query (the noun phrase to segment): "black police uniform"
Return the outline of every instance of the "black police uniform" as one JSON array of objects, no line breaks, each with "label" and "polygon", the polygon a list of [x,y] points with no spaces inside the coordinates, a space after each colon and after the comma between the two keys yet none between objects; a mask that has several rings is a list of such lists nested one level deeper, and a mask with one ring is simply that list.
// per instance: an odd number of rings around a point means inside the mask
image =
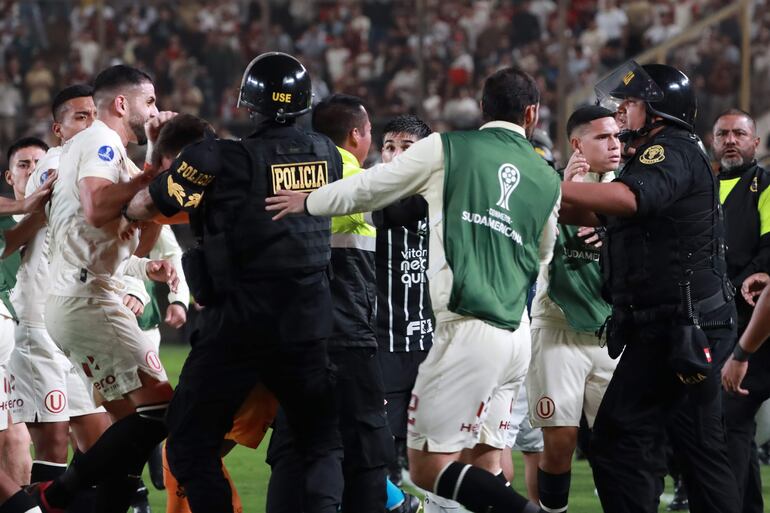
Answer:
[{"label": "black police uniform", "polygon": [[[330,358],[336,369],[336,398],[339,416],[339,427],[343,442],[344,452],[343,466],[344,490],[341,508],[342,513],[380,513],[387,499],[386,486],[386,466],[393,458],[393,443],[385,412],[385,395],[382,370],[377,359],[377,344],[374,325],[375,285],[374,252],[358,248],[336,247],[333,243],[331,258],[333,315],[332,332],[327,342]],[[279,409],[267,454],[267,461],[272,470],[267,495],[267,513],[295,513],[302,510],[295,491],[296,483],[305,480],[306,470],[297,453],[294,438],[287,428],[283,410]],[[331,482],[336,476],[324,476],[332,489],[339,484]]]},{"label": "black police uniform", "polygon": [[333,143],[322,135],[302,131],[291,124],[268,120],[259,125],[255,133],[241,141],[215,141],[210,138],[183,151],[169,171],[159,176],[149,189],[154,203],[167,217],[181,210],[190,212],[192,228],[200,238],[200,248],[185,256],[185,269],[195,299],[205,306],[168,413],[169,434],[167,448],[170,467],[186,492],[193,511],[231,511],[231,491],[221,471],[220,450],[224,436],[230,429],[236,412],[257,382],[263,382],[282,404],[309,476],[304,485],[305,512],[335,513],[343,490],[323,487],[319,476],[341,474],[341,445],[333,396],[334,379],[324,343],[330,331],[330,299],[328,278],[330,219],[296,216],[275,223],[264,209],[264,198],[279,188],[311,190],[341,177],[341,160]]},{"label": "black police uniform", "polygon": [[[604,254],[605,290],[613,306],[608,345],[616,353],[625,342],[625,348],[596,417],[592,447],[592,463],[594,476],[604,512],[656,512],[666,470],[664,444],[667,433],[682,462],[683,476],[688,487],[691,512],[736,512],[737,494],[724,440],[720,394],[720,369],[733,347],[735,329],[724,326],[734,315],[732,292],[725,280],[724,247],[717,185],[707,160],[693,135],[678,127],[668,126],[639,148],[616,180],[625,184],[636,194],[637,211],[632,218],[607,218],[608,236]],[[712,360],[706,380],[696,385],[684,383],[676,374],[682,369],[671,358],[679,352],[694,349],[685,342],[702,339],[701,354],[693,356]],[[701,330],[687,321],[688,315],[683,311],[682,286],[689,281],[693,306],[708,340],[696,337]],[[708,329],[708,323],[722,326]]]},{"label": "black police uniform", "polygon": [[[739,289],[746,277],[757,272],[770,272],[770,232],[763,233],[767,228],[767,221],[762,222],[770,213],[770,203],[766,204],[770,179],[770,173],[753,161],[747,165],[727,171],[720,168],[719,177],[727,227],[727,265],[728,275],[735,287]],[[763,402],[770,398],[770,344],[765,344],[753,354],[742,386],[750,391],[748,396],[724,393],[724,407],[728,446],[739,489],[743,513],[760,513],[764,511],[759,463],[754,439],[756,428],[755,417]],[[738,337],[742,334],[748,324],[753,310],[738,293],[736,300],[738,315]]]}]

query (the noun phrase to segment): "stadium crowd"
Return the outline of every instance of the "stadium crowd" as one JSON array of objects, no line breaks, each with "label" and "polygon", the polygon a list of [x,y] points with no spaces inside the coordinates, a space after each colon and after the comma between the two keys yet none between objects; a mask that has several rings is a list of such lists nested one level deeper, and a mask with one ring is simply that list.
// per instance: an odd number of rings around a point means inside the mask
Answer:
[{"label": "stadium crowd", "polygon": [[[558,65],[557,13],[555,0],[476,1],[466,0],[427,0],[424,48],[427,82],[420,83],[416,60],[419,30],[413,2],[397,0],[315,0],[271,1],[269,31],[260,21],[262,2],[242,0],[185,2],[178,4],[151,0],[107,2],[104,7],[104,40],[99,39],[100,26],[94,2],[47,0],[39,1],[4,1],[0,32],[0,144],[21,131],[47,137],[47,107],[54,92],[66,84],[90,81],[99,66],[123,62],[151,72],[160,92],[159,104],[174,110],[207,116],[218,127],[238,131],[247,121],[233,107],[241,70],[251,57],[267,49],[289,52],[309,64],[317,102],[332,91],[359,95],[376,111],[375,127],[393,115],[418,111],[438,129],[476,126],[480,118],[477,95],[484,77],[501,66],[516,64],[534,76],[544,94],[540,125],[554,135]],[[586,0],[569,2],[568,26],[570,90],[580,90],[625,60],[685,30],[692,23],[731,3],[727,0],[642,1]],[[735,77],[739,74],[740,27],[734,16],[714,30],[706,30],[692,43],[678,47],[670,56],[670,63],[691,73],[701,100],[698,133],[704,136],[713,117],[736,101]],[[758,0],[752,30],[754,83],[764,84],[770,73],[770,11],[765,0]],[[751,109],[766,109],[767,95],[755,95]]]},{"label": "stadium crowd", "polygon": [[[755,419],[770,394],[770,347],[761,346],[770,329],[770,174],[756,161],[761,141],[755,119],[770,106],[764,94],[754,94],[751,113],[736,108],[742,34],[736,15],[668,52],[668,64],[638,64],[629,58],[668,40],[730,3],[722,0],[572,1],[567,15],[569,92],[595,91],[596,103],[572,106],[565,127],[556,122],[559,49],[555,0],[425,1],[425,17],[415,16],[414,1],[335,1],[67,2],[4,2],[0,42],[0,142],[9,160],[5,177],[14,198],[0,197],[0,369],[5,380],[0,402],[0,513],[31,513],[147,511],[147,490],[139,475],[149,459],[154,484],[168,487],[169,511],[243,511],[221,458],[237,444],[256,448],[272,427],[266,458],[271,470],[267,513],[406,513],[451,511],[566,513],[577,446],[587,453],[604,511],[658,511],[664,473],[676,478],[673,509],[705,513],[753,513],[763,508]],[[178,384],[172,389],[159,354],[160,325],[192,329],[191,348]],[[770,16],[757,0],[751,30],[753,82],[770,76]],[[511,489],[511,449],[524,452],[526,492]],[[183,256],[170,224],[187,224],[195,239]],[[554,158],[548,135],[566,134],[571,154]],[[400,489],[404,469],[425,494],[422,500]],[[162,312],[155,283],[169,293]],[[67,457],[70,431],[77,453]],[[417,52],[423,51],[425,70],[418,70]]]}]

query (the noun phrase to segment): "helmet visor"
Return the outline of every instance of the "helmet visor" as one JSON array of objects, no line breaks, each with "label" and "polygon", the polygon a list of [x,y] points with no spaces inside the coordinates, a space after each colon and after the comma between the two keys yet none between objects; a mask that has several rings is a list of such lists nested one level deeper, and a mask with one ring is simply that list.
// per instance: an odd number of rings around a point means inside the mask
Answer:
[{"label": "helmet visor", "polygon": [[663,100],[664,94],[660,88],[642,67],[634,61],[630,60],[618,67],[597,83],[594,87],[598,104],[615,112],[620,103],[627,98],[636,98],[646,102],[657,102]]}]

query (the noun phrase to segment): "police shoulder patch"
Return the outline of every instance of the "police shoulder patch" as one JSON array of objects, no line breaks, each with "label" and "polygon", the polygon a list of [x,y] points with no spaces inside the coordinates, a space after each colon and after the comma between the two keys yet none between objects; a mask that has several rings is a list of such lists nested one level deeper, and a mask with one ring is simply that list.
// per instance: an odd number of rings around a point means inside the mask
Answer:
[{"label": "police shoulder patch", "polygon": [[654,145],[647,148],[644,152],[639,159],[641,163],[646,164],[655,164],[661,162],[665,159],[665,152],[663,146],[659,145]]},{"label": "police shoulder patch", "polygon": [[98,158],[106,162],[109,162],[113,160],[115,156],[115,152],[112,147],[108,145],[104,145],[99,148],[97,152]]}]

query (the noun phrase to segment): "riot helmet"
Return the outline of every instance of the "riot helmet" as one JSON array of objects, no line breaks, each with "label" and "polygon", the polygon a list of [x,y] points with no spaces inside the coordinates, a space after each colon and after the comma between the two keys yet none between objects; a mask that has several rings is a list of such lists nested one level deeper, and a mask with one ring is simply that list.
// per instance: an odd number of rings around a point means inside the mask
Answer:
[{"label": "riot helmet", "polygon": [[[671,66],[658,64],[652,64],[641,66],[632,60],[623,64],[597,83],[595,87],[597,103],[614,111],[624,99],[635,98],[645,102],[647,119],[643,127],[636,130],[624,130],[621,134],[621,140],[628,141],[648,134],[653,128],[669,123],[674,124],[692,132],[697,108],[695,95],[689,78],[679,70]],[[650,118],[657,115],[667,121],[654,123]]]},{"label": "riot helmet", "polygon": [[551,167],[555,168],[555,160],[552,149],[554,147],[551,139],[547,132],[538,128],[533,131],[530,141],[536,153],[542,157]]},{"label": "riot helmet", "polygon": [[251,61],[244,72],[240,89],[237,107],[246,106],[251,110],[271,119],[282,122],[289,118],[295,118],[310,111],[312,98],[311,81],[307,69],[294,57],[285,53],[277,52],[268,52],[258,56]]}]

